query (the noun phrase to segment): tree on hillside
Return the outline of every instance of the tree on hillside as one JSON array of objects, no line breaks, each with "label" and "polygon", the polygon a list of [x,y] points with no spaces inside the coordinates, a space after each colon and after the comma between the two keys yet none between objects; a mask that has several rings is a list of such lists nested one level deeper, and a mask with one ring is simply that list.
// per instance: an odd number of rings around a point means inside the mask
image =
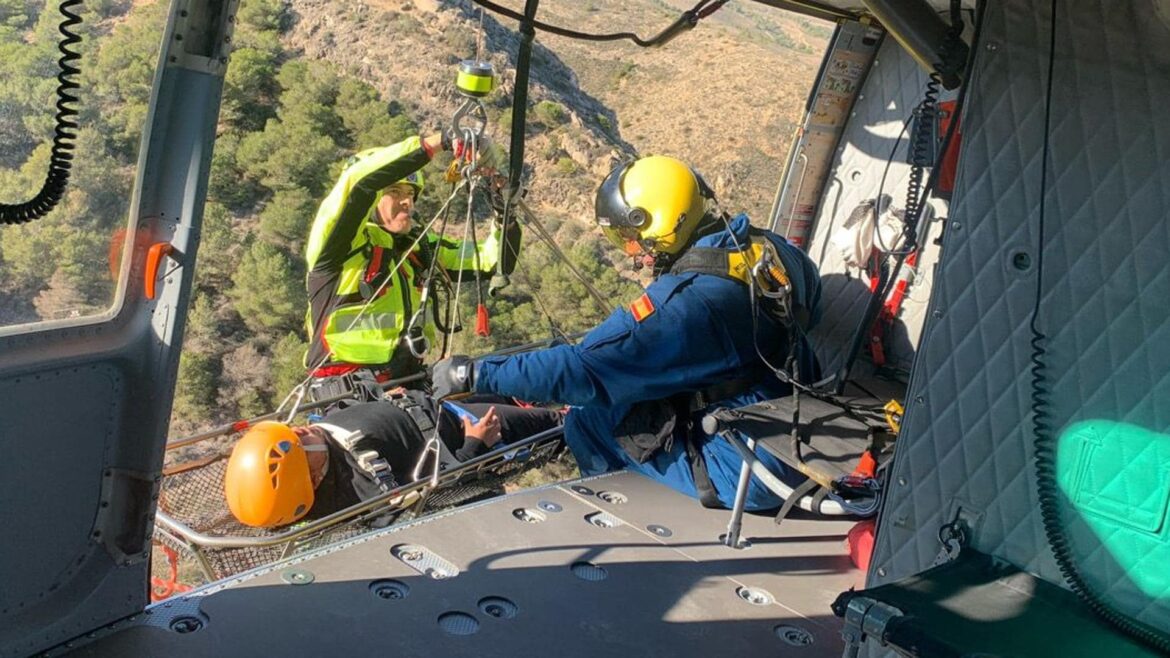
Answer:
[{"label": "tree on hillside", "polygon": [[237,241],[232,230],[233,219],[229,211],[221,204],[214,202],[207,202],[204,208],[199,250],[199,256],[196,267],[196,285],[202,288],[217,291],[225,290],[229,285],[234,263],[238,262],[242,247]]},{"label": "tree on hillside", "polygon": [[147,114],[160,36],[166,17],[167,3],[157,2],[139,7],[104,40],[95,57],[89,57],[89,65],[82,68],[83,88],[87,90],[87,102],[82,105],[82,120],[88,125],[99,126],[102,133],[106,135],[114,152],[128,165],[134,161]]},{"label": "tree on hillside", "polygon": [[238,132],[230,131],[219,136],[216,141],[211,164],[208,186],[208,200],[219,203],[231,210],[244,213],[252,209],[266,192],[257,181],[245,176],[242,166],[237,161],[237,153],[240,145],[241,137]]},{"label": "tree on hillside", "polygon": [[275,330],[289,330],[300,326],[307,303],[305,293],[298,274],[299,267],[286,252],[275,246],[261,240],[256,240],[243,258],[232,277],[234,284],[229,293],[229,297],[249,329],[260,334]]},{"label": "tree on hillside", "polygon": [[221,118],[237,129],[244,131],[252,131],[262,129],[267,121],[274,116],[273,102],[279,90],[276,78],[278,53],[244,47],[234,51],[225,77]]},{"label": "tree on hillside", "polygon": [[300,254],[314,216],[316,203],[304,188],[279,189],[260,212],[259,234],[265,241],[284,248],[293,254]]},{"label": "tree on hillside", "polygon": [[217,402],[219,410],[231,418],[247,418],[271,411],[274,407],[271,376],[271,359],[265,355],[252,343],[246,343],[225,354],[223,358],[223,368]]},{"label": "tree on hillside", "polygon": [[331,137],[320,133],[310,124],[296,121],[286,122],[280,119],[269,119],[263,132],[249,134],[243,138],[237,151],[237,161],[246,177],[273,190],[302,188],[314,196],[322,195],[329,181],[329,168],[338,159],[339,151]]},{"label": "tree on hillside", "polygon": [[358,151],[369,148],[394,144],[415,133],[417,129],[414,124],[407,116],[400,114],[391,116],[385,103],[380,99],[376,89],[364,82],[348,77],[340,83],[337,96],[335,109],[352,140],[353,150]]}]

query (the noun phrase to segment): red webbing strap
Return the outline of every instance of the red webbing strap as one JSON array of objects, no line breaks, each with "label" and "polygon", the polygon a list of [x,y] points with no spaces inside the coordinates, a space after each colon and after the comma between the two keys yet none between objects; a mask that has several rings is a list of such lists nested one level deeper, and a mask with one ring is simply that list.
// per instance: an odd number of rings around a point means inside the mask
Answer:
[{"label": "red webbing strap", "polygon": [[168,598],[176,594],[189,591],[191,586],[178,583],[178,557],[175,550],[163,544],[156,544],[157,547],[162,549],[166,557],[168,565],[168,574],[166,578],[151,576],[151,602],[157,602]]}]

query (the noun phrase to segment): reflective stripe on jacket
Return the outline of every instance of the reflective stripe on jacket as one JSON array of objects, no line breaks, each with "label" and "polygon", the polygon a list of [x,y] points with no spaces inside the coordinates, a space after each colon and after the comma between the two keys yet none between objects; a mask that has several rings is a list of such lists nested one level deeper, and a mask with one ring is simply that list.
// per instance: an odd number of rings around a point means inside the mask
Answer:
[{"label": "reflective stripe on jacket", "polygon": [[[391,146],[368,150],[352,157],[315,216],[306,249],[309,308],[306,319],[310,345],[306,358],[306,367],[339,363],[382,365],[401,360],[417,368],[418,363],[399,341],[419,303],[430,255],[437,253],[439,262],[454,278],[473,271],[491,272],[498,259],[500,232],[494,229],[488,239],[477,244],[448,240],[429,232],[409,255],[404,252],[418,237],[417,231],[395,237],[380,226],[375,211],[383,190],[430,162],[418,136]],[[435,329],[428,312],[422,327],[428,339],[434,339]],[[365,309],[367,298],[380,290]],[[519,249],[518,229],[513,245]]]}]

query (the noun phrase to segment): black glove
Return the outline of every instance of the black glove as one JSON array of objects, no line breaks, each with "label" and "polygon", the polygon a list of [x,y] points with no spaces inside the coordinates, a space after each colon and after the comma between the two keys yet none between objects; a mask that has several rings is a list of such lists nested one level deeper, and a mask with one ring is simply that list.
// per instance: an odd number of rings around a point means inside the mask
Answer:
[{"label": "black glove", "polygon": [[431,377],[433,389],[433,396],[436,400],[465,398],[472,393],[474,387],[475,363],[470,357],[462,355],[455,355],[437,362],[431,367]]}]

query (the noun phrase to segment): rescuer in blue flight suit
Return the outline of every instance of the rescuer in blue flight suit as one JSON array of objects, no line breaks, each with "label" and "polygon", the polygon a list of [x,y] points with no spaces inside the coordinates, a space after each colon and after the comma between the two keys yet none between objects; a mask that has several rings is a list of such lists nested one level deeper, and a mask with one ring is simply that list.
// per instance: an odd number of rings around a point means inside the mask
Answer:
[{"label": "rescuer in blue flight suit", "polygon": [[[577,345],[562,345],[529,353],[472,360],[460,355],[439,362],[431,369],[436,398],[490,392],[536,402],[558,402],[572,405],[565,422],[565,438],[585,476],[627,467],[714,506],[731,507],[742,460],[728,442],[701,432],[701,417],[715,407],[737,407],[790,394],[790,387],[777,376],[775,369],[794,370],[806,382],[817,377],[815,362],[803,336],[819,317],[820,282],[816,267],[802,251],[771,232],[751,227],[745,214],[732,218],[718,210],[712,191],[688,165],[671,157],[651,156],[618,167],[605,180],[597,193],[596,216],[606,236],[632,257],[652,261],[656,277],[638,300],[617,309]],[[746,502],[748,510],[776,508],[781,500],[753,479]],[[756,452],[764,466],[793,485],[804,479],[761,450]]]}]

